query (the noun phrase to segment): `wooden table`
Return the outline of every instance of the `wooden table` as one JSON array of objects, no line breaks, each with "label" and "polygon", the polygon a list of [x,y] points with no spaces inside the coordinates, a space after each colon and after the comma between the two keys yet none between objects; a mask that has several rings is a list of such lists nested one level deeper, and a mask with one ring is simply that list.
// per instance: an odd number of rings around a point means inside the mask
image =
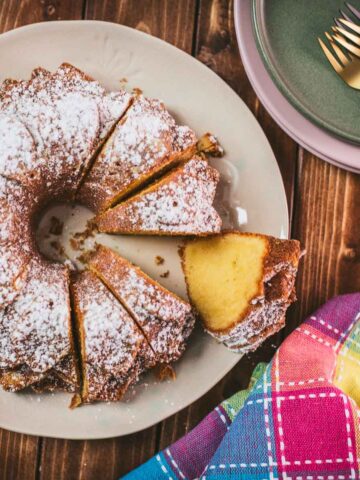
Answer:
[{"label": "wooden table", "polygon": [[320,160],[302,149],[281,130],[261,106],[248,81],[239,56],[235,35],[232,2],[223,0],[0,0],[0,31],[4,32],[19,26],[35,22],[74,19],[104,20],[127,25],[159,37],[193,55],[223,78],[239,94],[256,116],[267,136],[276,155],[286,188],[291,224],[291,237],[300,239],[307,252],[299,272],[297,287],[299,302],[289,309],[286,329],[254,354],[241,360],[235,368],[200,400],[159,424],[139,433],[114,439],[94,441],[68,441],[34,437],[0,430],[0,480],[73,480],[113,480],[137,466],[191,429],[219,402],[246,385],[254,365],[260,360],[270,360],[276,346],[308,314],[327,299],[337,294],[360,290],[360,176],[343,171]]}]

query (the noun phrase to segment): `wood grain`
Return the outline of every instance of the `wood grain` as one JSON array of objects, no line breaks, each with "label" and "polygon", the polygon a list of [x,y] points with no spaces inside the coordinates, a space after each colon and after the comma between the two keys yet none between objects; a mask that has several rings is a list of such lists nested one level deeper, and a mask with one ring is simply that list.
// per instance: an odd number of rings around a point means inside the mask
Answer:
[{"label": "wood grain", "polygon": [[155,451],[155,437],[156,429],[151,428],[130,436],[104,440],[88,441],[70,441],[50,439],[44,439],[41,460],[41,470],[39,478],[46,480],[52,479],[61,480],[86,480],[90,479],[113,480],[142,463]]},{"label": "wood grain", "polygon": [[139,1],[129,0],[88,0],[85,12],[85,19],[92,19],[110,21],[132,27],[160,38],[190,53],[192,48],[193,34],[195,23],[195,10],[196,4],[195,0],[182,0],[174,2],[173,0],[143,0]]},{"label": "wood grain", "polygon": [[301,149],[299,156],[299,166],[297,181],[293,227],[293,236],[299,239],[306,250],[299,273],[297,285],[298,301],[284,333],[287,334],[307,316],[328,299],[336,295],[360,290],[360,176],[340,169],[322,161],[305,151]]},{"label": "wood grain", "polygon": [[19,434],[0,429],[0,480],[25,479],[32,479],[36,478],[36,474],[38,467],[38,459],[37,454],[39,446],[39,441],[37,437],[33,437],[26,435]]},{"label": "wood grain", "polygon": [[33,23],[45,21],[72,19],[82,19],[83,0],[35,0],[1,0],[0,5],[0,31],[4,32],[14,28]]}]

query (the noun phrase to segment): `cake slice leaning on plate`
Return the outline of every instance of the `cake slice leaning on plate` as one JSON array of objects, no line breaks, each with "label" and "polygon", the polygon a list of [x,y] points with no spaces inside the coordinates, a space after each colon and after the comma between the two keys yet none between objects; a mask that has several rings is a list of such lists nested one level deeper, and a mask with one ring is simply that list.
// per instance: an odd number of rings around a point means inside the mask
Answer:
[{"label": "cake slice leaning on plate", "polygon": [[90,403],[96,401],[119,401],[131,384],[135,383],[142,372],[154,364],[154,356],[144,336],[131,317],[122,305],[100,280],[91,271],[86,271],[77,275],[72,285],[73,302],[75,310],[77,332],[81,351],[81,369],[82,383],[81,394],[73,399],[72,406],[74,407],[82,403]]},{"label": "cake slice leaning on plate", "polygon": [[174,119],[166,109],[162,102],[139,95],[134,101],[105,144],[84,181],[77,196],[78,200],[96,212],[102,211],[110,207],[147,181],[181,160],[189,159],[195,154],[197,140],[194,133],[189,127],[177,125]]},{"label": "cake slice leaning on plate", "polygon": [[299,241],[293,240],[281,240],[266,235],[235,232],[229,232],[224,234],[206,239],[198,239],[187,242],[181,252],[183,269],[191,302],[198,311],[207,332],[234,351],[244,353],[255,349],[267,338],[285,326],[285,314],[288,307],[296,299],[294,285],[301,252]]},{"label": "cake slice leaning on plate", "polygon": [[221,218],[213,206],[217,186],[219,179],[219,174],[217,170],[210,166],[206,160],[196,157],[172,171],[150,186],[136,195],[108,210],[97,217],[97,225],[100,232],[126,234],[169,235],[169,236],[192,235],[203,236],[220,232],[221,228]]},{"label": "cake slice leaning on plate", "polygon": [[98,246],[97,251],[89,258],[89,267],[105,284],[125,307],[132,316],[145,335],[154,353],[158,363],[167,364],[178,360],[185,350],[186,342],[193,329],[195,321],[195,315],[190,305],[186,302],[160,285],[135,266],[110,249],[103,246]]}]

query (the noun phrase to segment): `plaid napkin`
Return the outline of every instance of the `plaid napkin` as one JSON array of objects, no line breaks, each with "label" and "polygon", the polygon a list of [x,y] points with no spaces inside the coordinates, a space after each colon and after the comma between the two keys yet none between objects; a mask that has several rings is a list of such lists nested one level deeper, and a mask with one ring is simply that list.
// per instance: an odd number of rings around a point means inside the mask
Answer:
[{"label": "plaid napkin", "polygon": [[261,364],[255,369],[249,388],[236,394],[221,404],[187,435],[126,476],[126,480],[147,480],[234,479],[263,480],[267,479],[324,480],[360,479],[360,293],[337,297],[328,302],[311,316],[286,339],[268,365]]}]

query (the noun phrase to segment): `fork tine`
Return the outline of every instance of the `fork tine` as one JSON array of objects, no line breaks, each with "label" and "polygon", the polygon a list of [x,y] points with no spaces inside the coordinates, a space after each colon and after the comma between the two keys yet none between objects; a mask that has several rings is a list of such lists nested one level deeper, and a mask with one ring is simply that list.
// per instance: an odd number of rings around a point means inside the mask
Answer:
[{"label": "fork tine", "polygon": [[331,45],[331,46],[337,55],[344,67],[351,62],[350,61],[350,60],[336,44],[332,36],[326,32],[325,33],[325,34]]},{"label": "fork tine", "polygon": [[360,19],[360,12],[348,2],[345,2],[345,4],[352,14],[359,19]]},{"label": "fork tine", "polygon": [[329,62],[336,72],[340,75],[343,69],[343,68],[321,39],[319,36],[318,39],[320,46]]},{"label": "fork tine", "polygon": [[355,44],[359,46],[360,46],[360,37],[356,35],[351,33],[340,27],[335,27],[335,31],[350,40]]},{"label": "fork tine", "polygon": [[340,14],[340,18],[342,16],[344,19],[350,22],[352,22],[352,20],[346,13],[341,10],[339,10]]},{"label": "fork tine", "polygon": [[360,55],[360,49],[349,43],[344,39],[341,37],[337,35],[334,35],[333,38],[342,46],[349,52],[350,52],[359,57]]},{"label": "fork tine", "polygon": [[[348,21],[343,19],[339,19],[339,22],[346,26],[353,31],[359,34],[360,34],[360,26],[356,25],[355,23],[351,22]],[[341,26],[342,25],[338,26],[341,27]]]}]

